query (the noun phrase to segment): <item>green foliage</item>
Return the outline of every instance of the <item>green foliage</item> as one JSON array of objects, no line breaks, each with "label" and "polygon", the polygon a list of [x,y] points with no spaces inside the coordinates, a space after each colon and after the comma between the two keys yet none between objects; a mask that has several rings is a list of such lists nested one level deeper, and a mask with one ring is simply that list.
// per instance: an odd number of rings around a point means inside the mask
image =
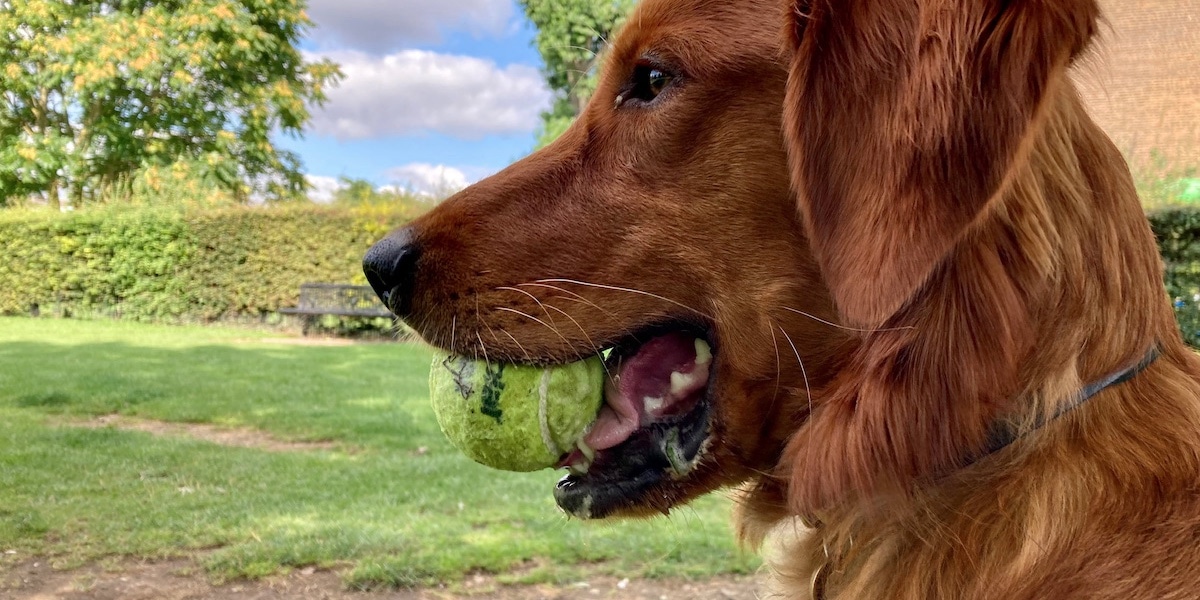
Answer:
[{"label": "green foliage", "polygon": [[276,148],[270,138],[277,132],[297,135],[309,118],[309,105],[324,101],[324,90],[340,77],[337,66],[327,61],[306,63],[297,47],[310,23],[304,12],[305,0],[104,0],[86,3],[56,0],[0,0],[0,204],[39,194],[54,206],[64,194],[78,207],[144,166],[169,166],[183,159],[242,201],[255,191],[275,198],[297,194],[305,187],[297,155]]},{"label": "green foliage", "polygon": [[633,5],[633,0],[518,0],[526,15],[538,30],[535,42],[544,63],[543,71],[550,87],[556,94],[555,102],[551,109],[543,114],[543,128],[539,135],[539,146],[547,144],[560,135],[583,109],[595,88],[597,71],[603,51],[622,20]]},{"label": "green foliage", "polygon": [[1134,170],[1134,181],[1143,205],[1151,209],[1156,209],[1197,203],[1200,199],[1200,180],[1197,176],[1197,169],[1193,167],[1182,167],[1170,164],[1160,153],[1153,152],[1148,164]]},{"label": "green foliage", "polygon": [[1167,292],[1172,300],[1184,339],[1191,345],[1200,347],[1200,210],[1194,207],[1170,207],[1149,212],[1150,222],[1156,236],[1166,266],[1165,277]]},{"label": "green foliage", "polygon": [[26,314],[34,310],[64,315],[107,315],[141,320],[204,321],[233,318],[262,318],[296,302],[300,283],[312,281],[364,283],[360,259],[370,245],[389,230],[415,216],[415,208],[401,204],[371,204],[358,207],[325,207],[308,204],[295,204],[269,208],[231,207],[189,211],[176,207],[119,206],[61,214],[44,211],[0,211],[0,239],[6,240],[6,260],[0,262],[0,314]]},{"label": "green foliage", "polygon": [[342,188],[335,192],[333,200],[334,204],[343,206],[390,205],[402,204],[408,206],[414,211],[421,212],[431,207],[437,201],[432,198],[421,198],[413,194],[392,187],[378,188],[371,182],[365,179],[345,177],[341,177]]}]

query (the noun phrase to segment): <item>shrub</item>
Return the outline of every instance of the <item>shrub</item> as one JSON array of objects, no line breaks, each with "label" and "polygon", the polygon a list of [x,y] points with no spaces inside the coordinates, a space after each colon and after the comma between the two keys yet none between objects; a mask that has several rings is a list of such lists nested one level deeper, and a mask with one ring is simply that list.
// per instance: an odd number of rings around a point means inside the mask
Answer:
[{"label": "shrub", "polygon": [[1156,236],[1165,265],[1165,280],[1167,292],[1174,303],[1177,320],[1186,341],[1193,346],[1200,346],[1200,209],[1186,207],[1172,207],[1149,212],[1150,222]]},{"label": "shrub", "polygon": [[364,283],[360,264],[364,251],[387,231],[414,217],[412,206],[382,206],[328,207],[308,203],[267,208],[231,207],[200,210],[171,207],[115,206],[66,214],[43,211],[0,211],[0,237],[6,247],[6,260],[0,262],[0,314],[52,313],[63,315],[109,316],[152,321],[212,321],[220,319],[265,319],[282,307],[295,305],[300,283],[311,281]]}]

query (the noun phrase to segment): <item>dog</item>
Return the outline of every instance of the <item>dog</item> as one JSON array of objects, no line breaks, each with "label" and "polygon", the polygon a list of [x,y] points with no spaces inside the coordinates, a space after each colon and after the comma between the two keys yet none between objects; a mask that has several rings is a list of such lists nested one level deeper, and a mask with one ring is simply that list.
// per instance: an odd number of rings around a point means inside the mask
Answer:
[{"label": "dog", "polygon": [[581,518],[654,515],[721,487],[737,488],[737,532],[753,548],[772,539],[771,584],[777,597],[828,599],[1118,599],[1200,598],[1200,363],[1181,340],[1163,286],[1161,260],[1122,155],[1086,114],[1069,74],[1088,53],[1102,21],[1094,0],[642,0],[608,51],[596,92],[577,122],[556,142],[461,192],[372,247],[363,263],[369,280],[388,306],[431,344],[452,352],[493,361],[557,365],[604,352],[610,374],[605,406],[581,446],[562,459],[570,471],[553,492],[560,507]]}]

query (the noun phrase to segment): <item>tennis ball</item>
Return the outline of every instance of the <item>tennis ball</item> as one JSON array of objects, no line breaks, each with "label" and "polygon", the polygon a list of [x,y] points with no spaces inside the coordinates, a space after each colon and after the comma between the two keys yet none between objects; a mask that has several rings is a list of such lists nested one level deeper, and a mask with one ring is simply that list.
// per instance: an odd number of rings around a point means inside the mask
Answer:
[{"label": "tennis ball", "polygon": [[430,377],[431,399],[441,430],[456,447],[473,460],[493,468],[511,471],[532,471],[555,466],[564,454],[571,452],[596,418],[602,403],[605,378],[602,358],[597,357],[565,365],[544,368],[473,360],[453,355],[440,354],[433,359]]}]

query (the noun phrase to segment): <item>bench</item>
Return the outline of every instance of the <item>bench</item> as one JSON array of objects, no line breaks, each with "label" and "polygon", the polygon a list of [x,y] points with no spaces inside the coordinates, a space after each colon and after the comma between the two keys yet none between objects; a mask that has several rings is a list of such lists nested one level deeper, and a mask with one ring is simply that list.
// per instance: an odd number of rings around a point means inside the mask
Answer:
[{"label": "bench", "polygon": [[297,307],[281,308],[279,313],[302,316],[303,320],[303,332],[306,336],[315,317],[326,315],[353,317],[390,317],[394,316],[381,302],[370,286],[322,283],[305,283],[300,286],[299,301]]}]

